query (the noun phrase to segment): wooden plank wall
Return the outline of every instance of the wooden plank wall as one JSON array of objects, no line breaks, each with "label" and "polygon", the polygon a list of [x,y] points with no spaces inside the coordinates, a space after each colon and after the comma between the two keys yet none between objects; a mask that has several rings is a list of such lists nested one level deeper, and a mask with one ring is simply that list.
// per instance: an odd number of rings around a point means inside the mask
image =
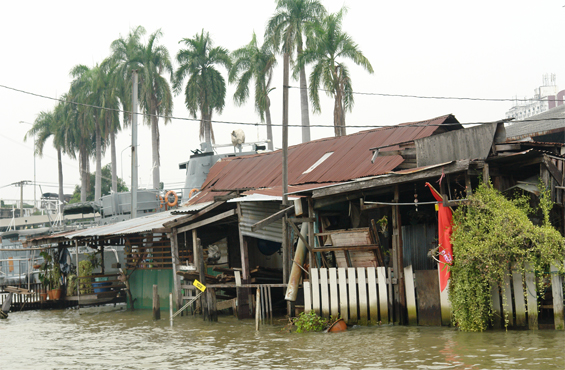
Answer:
[{"label": "wooden plank wall", "polygon": [[[531,330],[535,330],[539,329],[539,316],[538,293],[535,275],[531,267],[527,265],[524,274],[517,268],[507,272],[504,283],[502,287],[492,287],[491,294],[494,312],[493,326],[496,328],[504,327],[506,322],[509,327],[520,328],[527,328]],[[557,330],[565,330],[565,324],[563,305],[563,277],[558,273],[557,262],[550,269],[551,283],[553,300],[549,306],[553,311],[554,321],[554,328]]]},{"label": "wooden plank wall", "polygon": [[389,312],[388,291],[386,271],[385,267],[359,267],[357,268],[329,268],[311,269],[310,280],[304,282],[305,306],[303,311],[308,312],[312,310],[324,317],[341,315],[348,324],[390,323]]},{"label": "wooden plank wall", "polygon": [[[313,311],[324,317],[340,315],[349,324],[386,324],[392,322],[390,272],[384,267],[360,267],[356,268],[311,268],[310,280],[304,282],[304,312]],[[509,327],[520,328],[538,329],[538,297],[534,272],[526,268],[525,274],[517,270],[509,271],[502,287],[492,287],[491,294],[493,302],[495,328],[502,328],[507,321]],[[555,264],[551,269],[551,276],[553,300],[554,326],[556,330],[565,330],[565,324],[563,302],[563,278],[559,273]],[[418,306],[415,293],[415,287],[418,283],[410,265],[404,269],[406,280],[406,294],[408,321],[410,325],[418,325]],[[449,286],[440,294],[441,310],[441,324],[447,326],[451,324],[451,308],[447,297]]]}]

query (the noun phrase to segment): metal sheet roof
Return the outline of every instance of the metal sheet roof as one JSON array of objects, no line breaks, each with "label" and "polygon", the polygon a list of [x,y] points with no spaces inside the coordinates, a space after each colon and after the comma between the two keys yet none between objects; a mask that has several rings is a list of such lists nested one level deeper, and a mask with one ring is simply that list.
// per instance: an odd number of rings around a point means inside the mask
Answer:
[{"label": "metal sheet roof", "polygon": [[164,223],[183,217],[188,213],[197,212],[213,202],[205,202],[172,210],[151,214],[146,216],[111,224],[73,231],[37,238],[33,239],[37,241],[42,240],[48,243],[51,240],[62,238],[71,239],[98,236],[103,236],[124,235],[148,232],[157,229],[163,228]]},{"label": "metal sheet roof", "polygon": [[[84,237],[99,236],[124,235],[146,232],[156,229],[162,228],[164,223],[184,216],[180,215],[173,215],[171,211],[166,211],[147,215],[149,216],[139,217],[134,219],[118,222],[113,224],[95,227],[77,231],[76,232],[65,235],[65,238],[71,239]],[[58,235],[52,235],[55,237]]]},{"label": "metal sheet roof", "polygon": [[565,105],[561,105],[544,112],[530,117],[523,121],[518,121],[506,127],[507,141],[539,136],[551,133],[559,132],[565,130]]},{"label": "metal sheet roof", "polygon": [[[364,131],[345,136],[321,139],[289,147],[288,153],[288,185],[321,184],[342,182],[387,173],[395,168],[404,161],[400,155],[379,157],[371,164],[372,153],[370,148],[388,146],[385,150],[398,150],[398,144],[433,135],[438,129],[462,129],[453,115],[446,115],[432,119]],[[225,158],[212,167],[202,187],[202,194],[196,196],[192,203],[210,200],[210,194],[206,195],[206,191],[211,189],[272,188],[282,185],[282,150],[254,155]],[[307,171],[326,154],[333,153],[307,173]],[[445,124],[455,124],[455,126],[442,126]],[[217,191],[214,195],[220,195]]]}]

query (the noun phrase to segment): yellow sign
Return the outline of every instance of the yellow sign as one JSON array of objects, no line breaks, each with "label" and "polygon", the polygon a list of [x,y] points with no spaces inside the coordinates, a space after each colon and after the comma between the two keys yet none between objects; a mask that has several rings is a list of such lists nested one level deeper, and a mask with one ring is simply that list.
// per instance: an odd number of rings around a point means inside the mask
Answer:
[{"label": "yellow sign", "polygon": [[439,211],[439,205],[437,202],[435,205],[435,211]]},{"label": "yellow sign", "polygon": [[206,288],[206,286],[204,285],[196,279],[195,279],[193,283],[194,286],[201,291],[204,292]]}]

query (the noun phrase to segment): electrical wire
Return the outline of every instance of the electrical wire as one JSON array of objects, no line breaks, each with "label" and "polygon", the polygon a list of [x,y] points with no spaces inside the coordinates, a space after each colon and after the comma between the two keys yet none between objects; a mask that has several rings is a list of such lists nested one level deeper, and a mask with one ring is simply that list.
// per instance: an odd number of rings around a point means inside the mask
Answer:
[{"label": "electrical wire", "polygon": [[[512,102],[545,101],[549,101],[549,99],[540,98],[526,99],[521,99],[513,98],[515,99],[501,98],[485,98],[463,97],[430,96],[403,94],[374,93],[369,92],[351,92],[355,95],[378,96],[386,97],[409,98],[423,99],[442,100],[458,100],[475,101],[498,102]],[[309,89],[296,86],[286,86],[289,88],[301,90],[302,89]],[[318,91],[331,92],[330,90],[320,89],[319,87]]]},{"label": "electrical wire", "polygon": [[[6,89],[33,96],[41,98],[75,105],[121,113],[133,114],[133,112],[126,111],[118,109],[104,107],[51,97],[7,86],[1,84],[0,87]],[[439,97],[395,94],[367,93],[357,92],[355,94],[370,95],[400,97],[409,97],[425,99],[446,99],[476,101],[495,101],[499,102],[506,101],[516,101],[516,99],[501,99],[479,98],[449,97]],[[403,124],[402,127],[406,127],[455,126],[479,125],[493,122],[469,122],[465,123],[421,124],[416,123],[412,124]],[[145,118],[154,117],[161,118],[167,120],[176,120],[196,122],[202,121],[196,118],[156,115],[137,112],[136,114]],[[266,126],[266,123],[260,122],[251,122],[211,120],[211,123],[236,125],[259,126]],[[377,128],[392,129],[397,127],[397,125],[346,125],[347,128],[366,128],[373,129]],[[545,119],[528,119],[515,122],[519,123],[545,121],[561,120],[564,118],[547,118]],[[310,125],[310,127],[323,128],[333,128],[337,126],[333,125]],[[302,127],[302,125],[288,124],[288,127]],[[284,126],[281,124],[271,123],[271,126]],[[300,88],[290,86],[290,88]]]}]

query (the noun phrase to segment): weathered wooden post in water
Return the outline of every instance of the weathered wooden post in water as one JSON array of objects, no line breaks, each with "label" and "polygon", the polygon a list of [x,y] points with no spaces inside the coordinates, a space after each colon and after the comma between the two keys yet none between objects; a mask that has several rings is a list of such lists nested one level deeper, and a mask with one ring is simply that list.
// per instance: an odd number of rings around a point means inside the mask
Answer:
[{"label": "weathered wooden post in water", "polygon": [[160,320],[160,304],[158,292],[158,287],[157,285],[153,285],[153,320]]},{"label": "weathered wooden post in water", "polygon": [[[201,242],[199,238],[197,238],[197,255],[199,263],[198,267],[200,282],[205,285],[206,281],[205,272],[206,272],[204,260],[203,255],[203,250]],[[203,294],[201,298],[201,305],[203,317],[204,320],[208,319],[209,316],[207,294]]]},{"label": "weathered wooden post in water", "polygon": [[173,293],[169,293],[169,305],[170,321],[170,325],[173,326]]}]

